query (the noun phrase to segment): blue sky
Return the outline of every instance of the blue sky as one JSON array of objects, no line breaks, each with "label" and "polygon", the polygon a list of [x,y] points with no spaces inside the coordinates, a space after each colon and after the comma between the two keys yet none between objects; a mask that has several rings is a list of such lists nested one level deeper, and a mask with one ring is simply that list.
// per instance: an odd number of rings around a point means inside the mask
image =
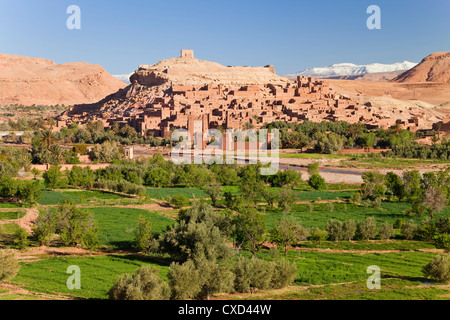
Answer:
[{"label": "blue sky", "polygon": [[[51,59],[58,63],[82,61],[101,65],[112,74],[133,72],[139,64],[153,64],[163,59],[178,56],[180,49],[194,49],[196,58],[218,62],[224,65],[257,66],[273,64],[278,74],[294,73],[309,67],[316,67],[345,62],[364,64],[376,62],[391,63],[407,60],[417,62],[432,52],[450,51],[450,0],[419,1],[415,0],[277,0],[229,0],[225,1],[209,0],[53,0],[0,0],[0,52]],[[81,8],[81,30],[70,30],[66,28],[67,6],[75,4]],[[366,12],[368,6],[374,4],[381,8],[382,30],[370,30],[365,26],[369,16]]]}]

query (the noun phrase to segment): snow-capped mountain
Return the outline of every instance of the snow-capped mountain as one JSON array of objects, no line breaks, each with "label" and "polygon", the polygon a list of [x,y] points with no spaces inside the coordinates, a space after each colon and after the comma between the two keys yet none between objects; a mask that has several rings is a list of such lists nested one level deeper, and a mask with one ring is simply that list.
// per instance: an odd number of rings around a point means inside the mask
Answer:
[{"label": "snow-capped mountain", "polygon": [[296,74],[295,75],[318,77],[344,76],[353,75],[360,75],[378,73],[385,73],[399,71],[405,71],[410,69],[416,66],[418,64],[413,62],[403,61],[405,62],[390,64],[384,64],[376,63],[365,65],[358,65],[350,63],[346,63],[334,64],[328,67],[310,68]]},{"label": "snow-capped mountain", "polygon": [[130,76],[135,72],[128,74],[126,74],[112,75],[119,80],[127,84],[130,84],[130,79],[129,81]]}]

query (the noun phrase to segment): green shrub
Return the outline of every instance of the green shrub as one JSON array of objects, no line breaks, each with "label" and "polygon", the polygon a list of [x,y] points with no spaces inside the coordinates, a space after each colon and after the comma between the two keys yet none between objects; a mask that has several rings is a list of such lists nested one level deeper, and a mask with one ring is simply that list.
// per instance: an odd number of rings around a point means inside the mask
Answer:
[{"label": "green shrub", "polygon": [[332,202],[328,202],[327,204],[327,208],[329,212],[333,212],[334,210],[334,204]]},{"label": "green shrub", "polygon": [[284,247],[284,254],[287,255],[288,247],[296,244],[301,241],[305,241],[307,238],[308,231],[301,226],[294,218],[290,217],[283,217],[275,228],[270,231],[270,237],[271,241],[281,247]]},{"label": "green shrub", "polygon": [[134,248],[146,254],[157,250],[158,244],[156,239],[154,239],[151,231],[152,225],[150,219],[143,216],[138,216],[138,226],[135,233]]},{"label": "green shrub", "polygon": [[439,218],[436,223],[436,227],[440,233],[450,233],[450,218]]},{"label": "green shrub", "polygon": [[259,259],[254,257],[250,258],[239,256],[235,264],[234,269],[235,278],[234,283],[235,290],[238,292],[251,292],[255,289],[263,290],[274,289],[279,289],[290,285],[294,280],[297,275],[298,270],[295,262],[290,263],[290,262],[284,259],[274,262]]},{"label": "green shrub", "polygon": [[308,183],[313,189],[318,190],[322,190],[326,188],[326,186],[325,179],[317,173],[316,173],[312,175],[311,176],[308,181]]},{"label": "green shrub", "polygon": [[271,259],[276,260],[280,257],[280,250],[276,245],[275,247],[271,247],[268,251],[268,253],[271,258]]},{"label": "green shrub", "polygon": [[298,269],[295,262],[290,262],[287,260],[283,259],[276,262],[275,267],[272,274],[271,284],[271,288],[276,289],[280,289],[288,286],[293,283],[298,273]]},{"label": "green shrub", "polygon": [[386,222],[381,225],[379,232],[380,239],[384,240],[388,240],[396,234],[392,225]]},{"label": "green shrub", "polygon": [[406,222],[401,226],[401,232],[403,236],[406,240],[413,240],[416,235],[419,228],[414,222],[413,220],[410,220]]},{"label": "green shrub", "polygon": [[108,294],[110,300],[168,300],[170,297],[170,290],[168,284],[159,277],[159,269],[147,266],[144,266],[137,270],[135,274],[125,274],[120,277],[109,291]]},{"label": "green shrub", "polygon": [[437,233],[436,225],[431,221],[428,219],[423,222],[421,227],[417,230],[417,235],[420,240],[426,241],[430,241],[434,238]]},{"label": "green shrub", "polygon": [[353,220],[349,220],[349,221],[344,222],[342,228],[342,232],[343,240],[347,240],[350,241],[355,237],[357,226],[356,228],[356,224]]},{"label": "green shrub", "polygon": [[364,221],[358,223],[357,226],[357,238],[367,240],[374,239],[378,231],[377,228],[375,219],[373,217],[369,217]]},{"label": "green shrub", "polygon": [[343,222],[339,221],[333,219],[328,221],[326,227],[326,231],[328,232],[328,236],[329,240],[334,241],[341,241],[343,238]]},{"label": "green shrub", "polygon": [[277,196],[278,202],[278,206],[286,212],[288,212],[295,201],[295,196],[293,191],[287,187],[283,187],[281,191],[279,192]]},{"label": "green shrub", "polygon": [[15,277],[20,269],[20,266],[17,260],[13,251],[5,250],[0,250],[0,283],[4,281],[8,281]]},{"label": "green shrub", "polygon": [[16,245],[18,249],[22,250],[29,246],[30,242],[28,238],[28,234],[26,230],[24,228],[20,228],[15,232],[14,239],[15,245]]},{"label": "green shrub", "polygon": [[326,240],[328,236],[327,232],[323,231],[316,227],[310,230],[308,239],[311,241],[315,242],[320,244],[321,242]]},{"label": "green shrub", "polygon": [[430,263],[423,267],[422,271],[425,277],[430,278],[436,281],[441,282],[448,282],[450,279],[450,262],[448,256],[436,255]]},{"label": "green shrub", "polygon": [[190,203],[189,199],[183,195],[181,194],[177,194],[170,198],[169,203],[178,209],[184,207],[188,206]]},{"label": "green shrub", "polygon": [[168,275],[169,285],[171,289],[171,299],[178,300],[185,300],[193,298],[200,292],[201,288],[199,274],[200,270],[196,269],[194,262],[189,260],[182,264],[176,263],[172,263],[169,268]]},{"label": "green shrub", "polygon": [[350,199],[350,202],[356,204],[360,204],[362,200],[360,192],[357,192],[353,194]]},{"label": "green shrub", "polygon": [[434,245],[439,249],[443,249],[447,251],[450,251],[450,234],[444,233],[436,236],[435,235],[434,241]]},{"label": "green shrub", "polygon": [[398,218],[394,224],[394,228],[399,229],[401,229],[403,225],[406,221],[404,218]]}]

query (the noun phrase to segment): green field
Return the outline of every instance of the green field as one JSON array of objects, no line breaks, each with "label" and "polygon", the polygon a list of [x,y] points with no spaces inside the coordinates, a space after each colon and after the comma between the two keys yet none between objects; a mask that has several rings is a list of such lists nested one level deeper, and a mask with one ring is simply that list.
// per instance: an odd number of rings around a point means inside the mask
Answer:
[{"label": "green field", "polygon": [[[411,205],[407,203],[387,202],[383,202],[380,209],[371,208],[367,208],[353,204],[347,203],[334,203],[334,209],[331,213],[328,208],[327,204],[321,203],[312,204],[314,210],[311,212],[308,211],[308,205],[304,204],[297,204],[293,205],[290,214],[306,228],[317,227],[321,229],[325,228],[327,221],[334,219],[342,221],[354,220],[356,222],[364,220],[368,217],[374,217],[378,224],[385,222],[394,224],[398,218],[412,219],[417,223],[425,219],[428,216],[409,216],[405,215],[405,211],[409,209]],[[266,209],[266,224],[269,229],[273,227],[283,216],[283,212],[277,209]],[[436,214],[436,219],[440,217],[450,217],[450,207],[446,207],[442,212]]]},{"label": "green field", "polygon": [[123,196],[112,193],[101,191],[81,191],[76,190],[72,191],[43,191],[39,204],[44,205],[53,205],[60,204],[64,200],[72,200],[79,204],[91,202],[99,199],[104,200],[119,199],[123,199]]},{"label": "green field", "polygon": [[[21,264],[21,269],[18,275],[14,278],[13,282],[23,285],[26,289],[37,292],[46,293],[58,293],[72,296],[72,297],[88,299],[107,299],[107,293],[119,276],[125,273],[134,273],[141,265],[148,265],[160,268],[160,275],[163,279],[167,279],[168,262],[160,261],[144,257],[129,255],[112,255],[110,256],[76,257],[54,257],[45,259],[35,262]],[[68,290],[66,282],[70,275],[66,273],[68,267],[73,265],[80,267],[81,275],[81,290]]]},{"label": "green field", "polygon": [[433,160],[411,159],[400,158],[390,157],[377,157],[371,158],[355,157],[355,158],[342,161],[337,165],[341,167],[362,168],[383,168],[400,169],[417,168],[417,166],[421,166],[425,167],[431,165],[444,164],[448,164],[448,161],[440,160]]},{"label": "green field", "polygon": [[[269,291],[270,298],[297,299],[425,299],[439,299],[439,295],[448,294],[448,290],[438,288],[422,276],[421,268],[432,259],[432,253],[413,252],[387,253],[382,254],[372,253],[364,255],[345,253],[302,252],[290,251],[287,257],[291,261],[295,261],[298,267],[298,274],[292,287],[284,292],[282,296],[272,295]],[[72,257],[56,257],[48,258],[35,262],[21,264],[21,269],[14,282],[23,286],[27,289],[38,292],[69,295],[76,298],[95,299],[106,299],[108,291],[120,274],[133,272],[142,265],[150,265],[160,268],[160,277],[166,281],[169,261],[154,258],[128,255],[110,255],[112,256]],[[373,265],[379,266],[382,272],[381,290],[369,291],[366,286],[366,281],[368,277],[367,268]],[[69,276],[66,272],[67,268],[72,265],[80,266],[81,273],[81,290],[69,290],[66,286],[66,282]],[[271,259],[267,251],[262,251],[257,254],[261,259]],[[426,287],[422,289],[413,288],[420,285]],[[320,287],[311,287],[311,285],[324,285]],[[305,286],[309,290],[298,290]]]},{"label": "green field", "polygon": [[132,208],[112,207],[98,207],[89,209],[93,214],[95,219],[98,223],[100,229],[99,234],[99,239],[102,244],[115,247],[116,248],[130,248],[134,239],[134,235],[138,222],[138,217],[141,215],[150,218],[152,223],[152,231],[156,233],[160,233],[175,222],[171,219],[146,210]]},{"label": "green field", "polygon": [[16,208],[29,207],[29,205],[20,203],[13,203],[5,202],[1,202],[0,204],[0,208],[10,209],[11,208]]},{"label": "green field", "polygon": [[183,195],[189,199],[193,199],[194,197],[198,199],[201,198],[207,198],[208,196],[203,190],[196,188],[147,188],[147,195],[152,198],[162,200],[169,196],[171,197],[177,194],[179,194]]},{"label": "green field", "polygon": [[25,212],[19,211],[11,211],[9,212],[0,212],[0,220],[9,220],[18,219],[22,218],[25,214]]}]

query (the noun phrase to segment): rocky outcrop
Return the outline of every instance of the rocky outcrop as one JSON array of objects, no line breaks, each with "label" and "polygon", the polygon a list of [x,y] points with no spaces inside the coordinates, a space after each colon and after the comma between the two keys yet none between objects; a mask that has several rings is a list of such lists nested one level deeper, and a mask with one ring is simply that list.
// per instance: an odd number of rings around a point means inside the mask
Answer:
[{"label": "rocky outcrop", "polygon": [[423,59],[421,63],[417,65],[417,66],[393,79],[393,82],[402,83],[434,82],[445,83],[450,83],[450,52],[439,52],[430,55]]},{"label": "rocky outcrop", "polygon": [[115,78],[105,71],[102,66],[85,63],[69,63],[57,65],[52,61],[39,58],[34,58],[5,54],[0,54],[0,104],[5,105],[9,104],[32,105],[69,105],[96,102],[126,86],[123,82]]},{"label": "rocky outcrop", "polygon": [[188,86],[212,84],[234,85],[239,86],[261,84],[286,84],[288,80],[275,74],[274,66],[256,67],[226,67],[218,63],[196,59],[192,56],[184,56],[183,53],[180,57],[163,60],[154,65],[141,65],[130,78],[131,83],[135,83],[147,86],[154,86],[169,83],[172,85],[184,85]]}]

